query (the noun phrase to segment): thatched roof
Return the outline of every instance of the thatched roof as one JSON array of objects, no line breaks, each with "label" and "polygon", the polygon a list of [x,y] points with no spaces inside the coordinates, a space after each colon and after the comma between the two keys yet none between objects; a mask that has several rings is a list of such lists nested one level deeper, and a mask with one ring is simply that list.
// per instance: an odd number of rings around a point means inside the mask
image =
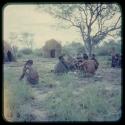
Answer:
[{"label": "thatched roof", "polygon": [[57,49],[61,49],[61,44],[57,41],[55,39],[51,39],[47,41],[46,42],[44,46],[43,49],[44,50]]},{"label": "thatched roof", "polygon": [[55,57],[59,57],[61,54],[61,48],[62,48],[60,43],[54,39],[51,39],[47,41],[46,42],[43,48],[43,53],[44,57],[50,57],[54,58]]}]

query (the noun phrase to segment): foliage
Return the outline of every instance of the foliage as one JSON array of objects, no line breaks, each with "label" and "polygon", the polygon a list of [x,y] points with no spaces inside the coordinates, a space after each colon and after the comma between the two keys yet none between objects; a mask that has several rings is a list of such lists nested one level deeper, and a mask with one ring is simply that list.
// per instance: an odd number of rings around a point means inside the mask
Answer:
[{"label": "foliage", "polygon": [[[93,47],[104,40],[107,36],[113,34],[117,34],[116,31],[120,32],[121,24],[120,22],[121,18],[120,8],[118,4],[74,4],[57,4],[55,5],[51,4],[49,5],[39,5],[38,7],[39,11],[41,9],[53,16],[63,21],[67,22],[68,25],[75,28],[79,29],[80,34],[85,46],[84,47],[87,54],[89,54],[89,56],[91,56]],[[115,18],[115,22],[114,20]],[[98,28],[95,28],[96,27]]]},{"label": "foliage", "polygon": [[20,50],[20,53],[25,54],[27,55],[32,54],[32,49],[26,48],[24,48]]},{"label": "foliage", "polygon": [[104,56],[109,55],[109,57],[111,53],[110,53],[112,48],[115,48],[116,53],[120,53],[121,55],[121,46],[122,48],[121,43],[120,41],[117,42],[113,41],[109,41],[111,42],[105,42],[102,46],[98,47],[97,45],[94,49],[94,53],[95,53],[99,56]]},{"label": "foliage", "polygon": [[40,56],[44,56],[43,55],[42,49],[36,49],[33,51],[34,55],[42,57]]},{"label": "foliage", "polygon": [[22,58],[23,57],[23,53],[19,52],[17,54],[17,58]]},{"label": "foliage", "polygon": [[22,44],[24,44],[27,48],[32,49],[33,45],[34,38],[34,34],[33,33],[23,32],[22,35],[21,33],[18,41]]},{"label": "foliage", "polygon": [[62,49],[63,49],[63,53],[71,55],[77,55],[79,53],[84,53],[84,46],[79,42],[80,43],[74,42],[70,43],[72,44],[64,45]]}]

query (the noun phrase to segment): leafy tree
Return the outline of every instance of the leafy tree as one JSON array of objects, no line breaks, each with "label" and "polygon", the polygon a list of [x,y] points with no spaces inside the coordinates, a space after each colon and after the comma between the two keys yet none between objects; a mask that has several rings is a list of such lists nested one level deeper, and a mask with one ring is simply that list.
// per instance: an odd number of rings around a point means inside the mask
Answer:
[{"label": "leafy tree", "polygon": [[81,35],[82,39],[84,43],[84,48],[87,54],[88,52],[89,56],[91,56],[93,48],[96,45],[105,39],[108,35],[112,36],[120,33],[121,29],[121,12],[120,8],[118,4],[102,4],[99,3],[95,4],[53,4],[55,5],[51,4],[47,5],[46,4],[40,5],[38,5],[38,9],[41,10],[43,10],[48,13],[57,18],[62,20],[63,21],[67,21],[67,23],[71,28],[72,26],[78,29]]},{"label": "leafy tree", "polygon": [[18,40],[22,43],[25,44],[28,49],[32,49],[33,46],[34,34],[25,32],[21,34],[21,38]]}]

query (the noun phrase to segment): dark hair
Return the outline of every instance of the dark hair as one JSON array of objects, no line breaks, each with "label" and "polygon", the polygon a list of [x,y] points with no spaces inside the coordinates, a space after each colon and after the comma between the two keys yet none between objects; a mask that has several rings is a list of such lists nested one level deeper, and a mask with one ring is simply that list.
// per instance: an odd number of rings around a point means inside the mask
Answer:
[{"label": "dark hair", "polygon": [[66,54],[63,54],[59,56],[58,59],[62,59],[65,55]]},{"label": "dark hair", "polygon": [[31,64],[32,65],[33,64],[33,60],[29,60],[24,64],[26,65]]},{"label": "dark hair", "polygon": [[84,52],[83,57],[84,59],[88,59],[88,55],[85,53]]}]

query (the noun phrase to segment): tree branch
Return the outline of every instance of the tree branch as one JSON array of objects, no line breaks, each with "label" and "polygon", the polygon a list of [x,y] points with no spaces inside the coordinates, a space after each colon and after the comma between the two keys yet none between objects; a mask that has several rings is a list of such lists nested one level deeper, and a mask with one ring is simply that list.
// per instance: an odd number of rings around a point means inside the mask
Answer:
[{"label": "tree branch", "polygon": [[58,18],[60,18],[69,22],[73,25],[72,26],[78,27],[79,29],[79,25],[76,25],[72,20],[67,18],[53,13],[54,16]]},{"label": "tree branch", "polygon": [[88,17],[87,14],[84,8],[80,7],[79,10],[81,11],[82,10],[85,16],[85,20],[87,20],[85,22],[88,27],[88,19],[87,21]]},{"label": "tree branch", "polygon": [[[98,8],[97,6],[96,12],[97,10],[95,18],[91,21],[91,25],[94,23],[101,14],[101,12],[105,9],[107,8],[103,7],[105,8],[101,8],[102,6],[101,4]],[[100,10],[97,9],[100,7]]]}]

